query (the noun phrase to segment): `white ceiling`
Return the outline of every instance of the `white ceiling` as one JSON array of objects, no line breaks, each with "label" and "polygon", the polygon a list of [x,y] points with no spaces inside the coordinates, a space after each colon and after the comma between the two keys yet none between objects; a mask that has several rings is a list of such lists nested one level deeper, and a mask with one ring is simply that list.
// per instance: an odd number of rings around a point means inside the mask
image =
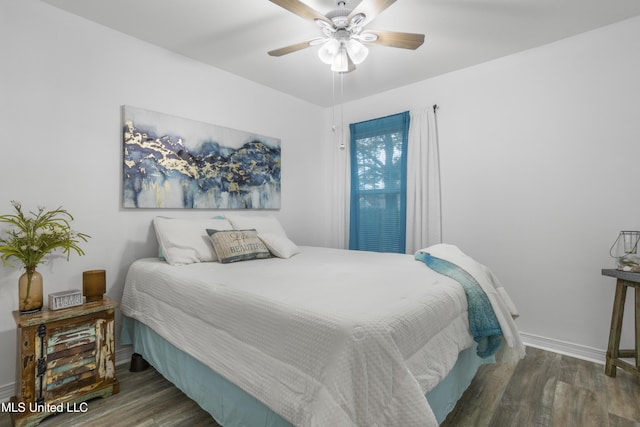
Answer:
[{"label": "white ceiling", "polygon": [[[415,51],[371,45],[368,59],[344,79],[345,101],[360,98],[544,44],[619,21],[640,14],[640,0],[398,0],[365,28],[426,34],[425,44]],[[318,26],[266,0],[41,0],[47,3],[119,31],[321,106],[333,105],[331,71],[317,56],[316,46],[281,57],[267,56],[268,51],[311,39],[322,35]],[[302,0],[323,14],[335,8],[336,0]],[[351,7],[355,7],[359,0],[351,0]]]}]

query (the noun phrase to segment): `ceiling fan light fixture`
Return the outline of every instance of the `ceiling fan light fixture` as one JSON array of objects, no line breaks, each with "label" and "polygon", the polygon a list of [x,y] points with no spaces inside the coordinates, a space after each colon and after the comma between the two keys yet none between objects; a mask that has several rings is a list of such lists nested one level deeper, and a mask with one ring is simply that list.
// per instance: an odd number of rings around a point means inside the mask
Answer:
[{"label": "ceiling fan light fixture", "polygon": [[368,48],[358,41],[354,39],[351,39],[346,42],[346,49],[353,63],[357,65],[363,62],[367,58],[368,54]]},{"label": "ceiling fan light fixture", "polygon": [[332,65],[337,54],[341,47],[340,42],[335,39],[329,39],[318,51],[318,55],[322,62],[329,65]]},{"label": "ceiling fan light fixture", "polygon": [[423,44],[425,36],[420,34],[390,31],[368,30],[364,28],[380,13],[396,2],[396,0],[354,0],[355,8],[350,7],[351,0],[334,0],[337,4],[337,8],[325,14],[320,13],[300,0],[269,0],[273,3],[307,20],[312,21],[320,28],[324,36],[268,52],[269,56],[280,56],[301,50],[307,47],[321,45],[318,54],[319,58],[335,72],[345,73],[355,70],[357,64],[362,63],[368,57],[368,47],[365,45],[370,43],[389,47],[415,50]]},{"label": "ceiling fan light fixture", "polygon": [[349,68],[349,60],[346,48],[342,44],[339,48],[338,52],[334,55],[332,64],[331,65],[331,70],[334,72],[338,72],[343,73],[348,72]]}]

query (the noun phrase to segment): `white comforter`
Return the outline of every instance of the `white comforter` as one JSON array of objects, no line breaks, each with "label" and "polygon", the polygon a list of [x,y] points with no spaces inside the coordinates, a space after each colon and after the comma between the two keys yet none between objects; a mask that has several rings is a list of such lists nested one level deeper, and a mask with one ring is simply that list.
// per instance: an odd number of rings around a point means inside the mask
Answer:
[{"label": "white comforter", "polygon": [[371,253],[302,246],[302,253],[289,259],[276,258],[227,264],[207,263],[173,266],[154,258],[136,261],[129,270],[121,305],[124,314],[145,323],[178,348],[190,354],[252,395],[296,426],[376,426],[385,427],[438,426],[424,395],[443,379],[453,366],[459,352],[471,346],[473,340],[468,331],[465,293],[459,284],[431,270],[410,255]]}]

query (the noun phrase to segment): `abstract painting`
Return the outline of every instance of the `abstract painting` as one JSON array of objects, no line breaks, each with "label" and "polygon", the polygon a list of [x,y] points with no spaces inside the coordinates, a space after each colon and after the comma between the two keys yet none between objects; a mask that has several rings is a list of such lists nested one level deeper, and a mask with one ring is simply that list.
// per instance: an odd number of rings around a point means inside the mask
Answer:
[{"label": "abstract painting", "polygon": [[198,208],[221,209],[279,209],[281,186],[281,151],[279,139],[250,133],[128,106],[123,106],[123,208]]}]

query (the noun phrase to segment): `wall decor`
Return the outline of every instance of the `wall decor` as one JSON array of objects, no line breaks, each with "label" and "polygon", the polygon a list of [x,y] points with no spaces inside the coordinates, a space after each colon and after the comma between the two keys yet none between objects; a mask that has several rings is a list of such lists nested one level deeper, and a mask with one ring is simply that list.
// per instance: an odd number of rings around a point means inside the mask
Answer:
[{"label": "wall decor", "polygon": [[123,208],[201,208],[224,209],[280,209],[281,154],[280,139],[260,135],[128,106],[123,106]]}]

